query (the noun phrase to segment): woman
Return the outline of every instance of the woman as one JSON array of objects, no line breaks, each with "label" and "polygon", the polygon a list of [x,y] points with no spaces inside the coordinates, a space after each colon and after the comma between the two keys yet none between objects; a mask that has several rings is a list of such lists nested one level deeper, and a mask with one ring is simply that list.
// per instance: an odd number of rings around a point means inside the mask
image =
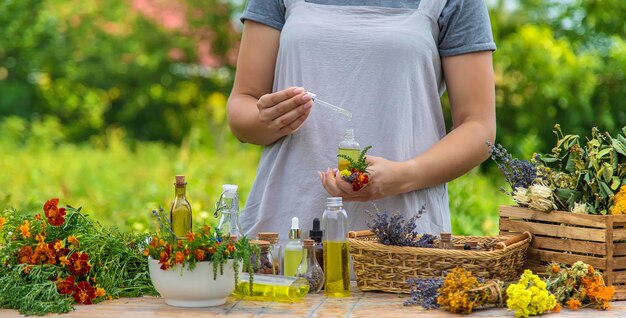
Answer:
[{"label": "woman", "polygon": [[[422,232],[437,234],[442,231],[451,231],[446,183],[470,170],[488,157],[486,142],[493,142],[495,137],[495,111],[492,53],[495,49],[485,2],[478,0],[423,0],[419,1],[359,0],[249,0],[242,18],[244,25],[234,86],[228,104],[228,116],[231,130],[241,141],[264,146],[256,178],[241,218],[242,226],[250,237],[261,231],[277,231],[286,239],[292,216],[298,216],[304,228],[309,228],[313,218],[322,216],[327,196],[342,196],[349,216],[349,229],[366,229],[367,211],[386,211],[411,216],[425,205],[426,211],[419,220],[418,229]],[[353,128],[360,145],[373,145],[368,155],[370,181],[365,188],[355,192],[331,167],[336,165],[337,144],[342,140],[344,128]],[[316,105],[307,91],[314,92],[320,99],[345,108],[354,115],[351,121],[340,114]],[[446,87],[450,98],[453,127],[447,135],[440,100]]]}]

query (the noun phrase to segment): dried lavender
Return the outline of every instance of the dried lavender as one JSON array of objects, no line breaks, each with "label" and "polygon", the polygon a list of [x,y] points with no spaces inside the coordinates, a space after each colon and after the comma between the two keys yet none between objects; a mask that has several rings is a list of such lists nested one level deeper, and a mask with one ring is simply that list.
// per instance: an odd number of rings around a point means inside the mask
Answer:
[{"label": "dried lavender", "polygon": [[434,247],[435,236],[428,234],[421,235],[417,230],[417,221],[426,210],[424,206],[407,221],[399,213],[391,216],[386,212],[381,212],[375,213],[371,221],[367,225],[378,238],[379,242],[386,245],[405,246],[421,247],[430,248]]},{"label": "dried lavender", "polygon": [[505,177],[511,187],[512,191],[519,187],[528,188],[534,181],[537,177],[537,170],[534,164],[527,160],[522,160],[512,157],[502,145],[498,144],[495,146],[488,142],[487,144],[490,149],[491,158],[496,164]]},{"label": "dried lavender", "polygon": [[411,298],[404,302],[404,306],[414,305],[418,305],[426,309],[434,309],[439,308],[439,304],[437,302],[437,298],[439,295],[438,291],[443,285],[444,280],[442,277],[428,278],[415,277],[407,279],[406,283],[411,286]]}]

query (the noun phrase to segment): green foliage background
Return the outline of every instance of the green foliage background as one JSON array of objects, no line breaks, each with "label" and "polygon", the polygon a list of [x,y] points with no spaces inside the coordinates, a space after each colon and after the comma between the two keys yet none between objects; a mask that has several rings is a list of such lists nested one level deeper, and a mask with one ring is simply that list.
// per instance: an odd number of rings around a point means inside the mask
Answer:
[{"label": "green foliage background", "polygon": [[[214,0],[83,0],[80,5],[68,0],[7,0],[0,3],[0,204],[38,212],[46,198],[60,197],[62,204],[81,206],[104,224],[118,226],[125,230],[144,231],[150,226],[149,211],[157,206],[167,206],[173,194],[172,183],[174,174],[186,173],[189,180],[189,194],[197,223],[213,222],[212,209],[223,183],[239,183],[243,202],[254,178],[260,147],[239,144],[228,131],[225,115],[225,104],[232,84],[239,38],[241,2]],[[625,1],[619,0],[493,0],[489,3],[494,35],[498,48],[494,55],[498,119],[498,140],[516,156],[527,158],[534,152],[548,152],[555,141],[551,127],[559,122],[565,132],[584,135],[594,126],[613,133],[626,124],[626,83]],[[506,183],[489,162],[449,184],[454,233],[465,234],[497,234],[497,205],[512,202],[497,189]]]}]

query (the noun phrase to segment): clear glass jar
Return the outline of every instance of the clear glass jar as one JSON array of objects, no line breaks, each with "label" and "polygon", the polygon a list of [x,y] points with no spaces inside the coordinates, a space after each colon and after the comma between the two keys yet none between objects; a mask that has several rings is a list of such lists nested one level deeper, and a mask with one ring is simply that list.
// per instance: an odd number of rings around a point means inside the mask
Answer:
[{"label": "clear glass jar", "polygon": [[274,273],[277,275],[282,275],[282,251],[281,246],[278,242],[279,238],[279,234],[275,232],[261,232],[257,234],[257,240],[268,241],[270,244],[270,249],[269,253],[271,254],[272,258],[272,263],[274,267]]},{"label": "clear glass jar", "polygon": [[217,218],[221,212],[221,216],[217,228],[221,233],[222,236],[236,236],[238,240],[243,235],[239,221],[239,200],[237,191],[238,187],[237,185],[225,184],[223,187],[223,191],[216,205],[216,209],[214,215]]},{"label": "clear glass jar", "polygon": [[342,197],[329,197],[327,200],[327,205],[322,218],[323,242],[324,264],[325,283],[324,284],[325,295],[331,297],[345,297],[350,296],[350,276],[349,249],[347,240],[348,222],[347,213],[343,208]]},{"label": "clear glass jar", "polygon": [[304,252],[303,257],[299,266],[296,272],[296,276],[305,278],[309,282],[310,288],[309,293],[315,293],[320,292],[324,284],[324,273],[321,267],[317,261],[315,253],[315,241],[310,239],[306,239],[303,241],[304,247]]}]

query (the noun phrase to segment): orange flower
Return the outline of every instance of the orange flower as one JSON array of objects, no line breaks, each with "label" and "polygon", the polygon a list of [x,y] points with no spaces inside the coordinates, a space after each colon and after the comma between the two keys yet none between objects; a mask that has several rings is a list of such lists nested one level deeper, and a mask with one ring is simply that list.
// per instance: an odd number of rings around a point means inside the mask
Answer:
[{"label": "orange flower", "polygon": [[195,257],[198,261],[202,261],[204,260],[206,256],[203,250],[199,249],[195,249],[194,251],[194,255]]},{"label": "orange flower", "polygon": [[194,233],[190,231],[186,236],[188,240],[188,242],[193,242],[195,239]]},{"label": "orange flower", "polygon": [[579,299],[571,298],[566,302],[566,303],[569,309],[571,310],[575,310],[575,311],[579,309],[582,304],[581,303]]},{"label": "orange flower", "polygon": [[58,198],[54,198],[47,201],[46,202],[43,207],[44,213],[50,224],[54,226],[58,226],[62,225],[65,221],[64,217],[67,211],[63,208],[58,208],[58,204],[59,200]]},{"label": "orange flower", "polygon": [[38,213],[34,216],[35,220],[39,221],[42,220],[41,215]]},{"label": "orange flower", "polygon": [[183,253],[179,251],[180,252],[176,252],[175,257],[175,263],[178,264],[182,264],[184,261],[184,255]]},{"label": "orange flower", "polygon": [[561,304],[558,302],[556,302],[556,304],[554,308],[550,310],[553,312],[556,312],[557,313],[561,311]]},{"label": "orange flower", "polygon": [[104,288],[98,287],[96,287],[95,293],[96,297],[102,297],[106,296],[106,292]]},{"label": "orange flower", "polygon": [[235,251],[235,246],[233,244],[229,244],[227,247],[228,254],[229,254]]},{"label": "orange flower", "polygon": [[146,256],[146,257],[150,255],[150,248],[148,247],[146,247],[143,252],[144,256]]},{"label": "orange flower", "polygon": [[18,264],[32,264],[32,257],[34,253],[33,252],[32,247],[28,246],[23,246],[18,253]]},{"label": "orange flower", "polygon": [[552,273],[559,273],[561,269],[561,268],[558,264],[554,263],[550,265],[550,269]]},{"label": "orange flower", "polygon": [[45,241],[44,243],[46,237],[44,233],[40,233],[35,236],[35,238],[38,242],[38,245],[45,245]]},{"label": "orange flower", "polygon": [[30,228],[30,222],[27,220],[25,220],[17,229],[21,234],[23,238],[29,238],[31,237]]},{"label": "orange flower", "polygon": [[82,281],[77,284],[73,295],[74,299],[77,303],[88,304],[92,304],[92,300],[96,298],[96,290],[87,282]]},{"label": "orange flower", "polygon": [[73,276],[69,276],[64,279],[59,278],[56,282],[57,291],[61,294],[65,294],[67,295],[71,294],[74,290],[75,286],[75,279]]},{"label": "orange flower", "polygon": [[56,252],[60,252],[64,247],[64,245],[62,241],[57,240],[54,244],[54,249]]},{"label": "orange flower", "polygon": [[6,222],[6,219],[5,218],[0,216],[0,228],[1,230]]},{"label": "orange flower", "polygon": [[74,275],[79,276],[84,276],[88,273],[92,266],[88,263],[89,257],[86,253],[78,252],[72,254],[69,259],[70,263],[68,266],[69,271]]},{"label": "orange flower", "polygon": [[604,283],[604,281],[601,275],[594,275],[592,278],[588,277],[583,277],[582,280],[583,286],[587,296],[592,302],[596,304],[596,307],[603,310],[609,308],[609,303],[613,296],[614,292],[614,286],[607,287]]},{"label": "orange flower", "polygon": [[71,235],[69,235],[67,239],[68,243],[72,244],[75,247],[79,247],[79,241],[75,236]]},{"label": "orange flower", "polygon": [[62,266],[66,266],[70,264],[70,262],[67,258],[66,256],[62,256],[59,258],[59,262]]}]

